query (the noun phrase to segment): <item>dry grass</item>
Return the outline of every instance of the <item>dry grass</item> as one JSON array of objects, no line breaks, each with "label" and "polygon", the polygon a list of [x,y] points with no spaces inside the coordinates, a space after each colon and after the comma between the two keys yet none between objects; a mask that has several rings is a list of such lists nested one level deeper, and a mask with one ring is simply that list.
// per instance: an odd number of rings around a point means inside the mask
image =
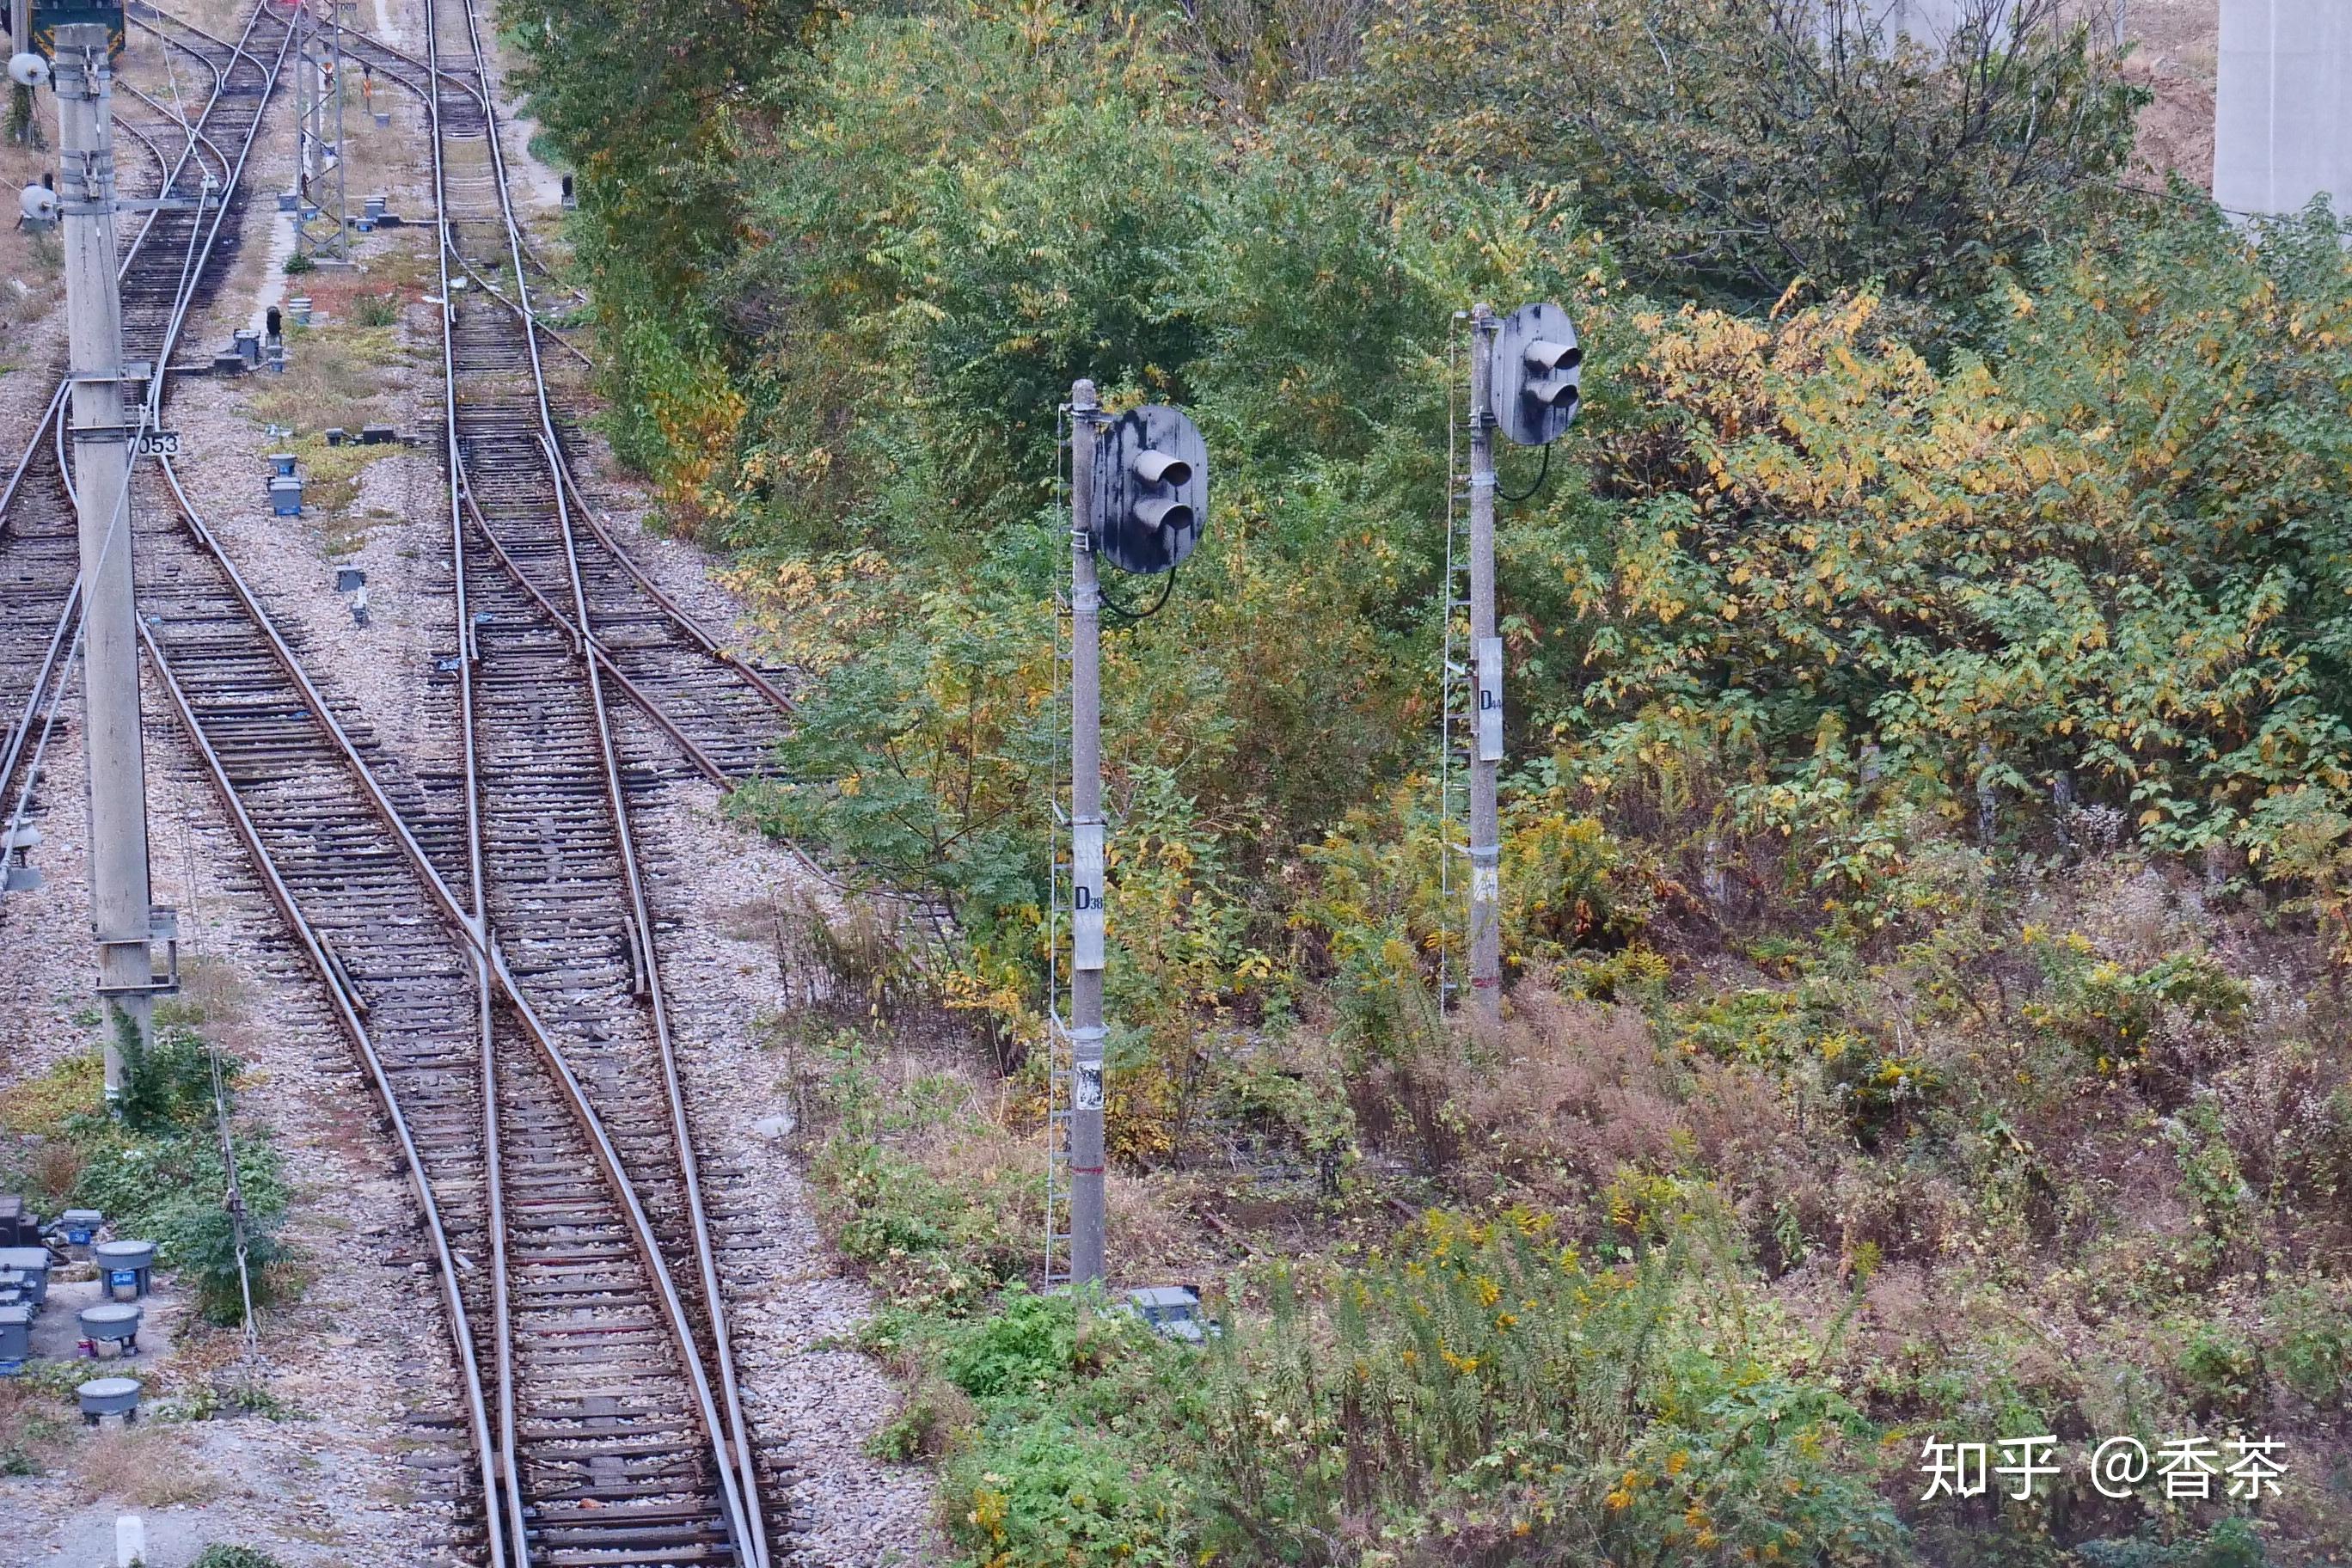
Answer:
[{"label": "dry grass", "polygon": [[[397,329],[353,327],[340,320],[312,330],[288,323],[288,367],[282,374],[259,376],[247,405],[250,417],[310,436],[333,426],[354,431],[365,424],[385,422],[393,416],[394,402],[385,393],[382,370],[399,357]],[[306,279],[289,279],[290,292],[322,302],[324,284],[305,288]],[[366,448],[372,457],[384,453],[383,448]]]},{"label": "dry grass", "polygon": [[0,1380],[0,1473],[29,1473],[52,1468],[70,1447],[80,1427],[69,1394],[72,1383],[54,1364],[36,1363],[22,1375]]},{"label": "dry grass", "polygon": [[[1187,1198],[1199,1192],[1201,1184],[1174,1173],[1135,1177],[1114,1173],[1107,1174],[1107,1246],[1111,1256],[1120,1260],[1120,1275],[1140,1284],[1182,1283],[1202,1286],[1230,1264],[1226,1255],[1212,1249],[1202,1222],[1188,1211]],[[1029,1157],[1042,1165],[1043,1152],[1032,1144]]]},{"label": "dry grass", "polygon": [[169,1015],[159,1005],[159,1021],[194,1024],[222,1024],[236,1022],[249,1017],[261,994],[258,988],[238,967],[204,954],[184,954],[181,963],[181,989]]},{"label": "dry grass", "polygon": [[184,1434],[163,1426],[107,1430],[92,1436],[76,1458],[75,1473],[89,1501],[112,1498],[143,1508],[162,1508],[205,1502],[220,1493],[222,1479],[197,1463]]},{"label": "dry grass", "polygon": [[[57,233],[37,234],[16,226],[12,220],[0,226],[0,325],[21,330],[38,322],[62,297],[63,248]],[[13,209],[15,193],[54,166],[54,155],[0,142],[0,184]],[[50,343],[13,331],[0,352],[0,367],[46,367],[53,351],[62,351],[62,339]]]},{"label": "dry grass", "polygon": [[97,1110],[103,1101],[103,1066],[95,1049],[63,1058],[40,1074],[0,1089],[0,1131],[24,1136],[54,1137],[62,1131],[66,1118]]}]

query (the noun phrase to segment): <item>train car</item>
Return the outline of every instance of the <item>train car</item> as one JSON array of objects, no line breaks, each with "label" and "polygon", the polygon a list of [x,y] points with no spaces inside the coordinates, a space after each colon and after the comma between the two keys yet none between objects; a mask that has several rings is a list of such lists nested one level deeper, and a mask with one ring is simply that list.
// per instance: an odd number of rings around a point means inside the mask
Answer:
[{"label": "train car", "polygon": [[31,14],[32,47],[46,57],[55,57],[54,34],[58,26],[77,24],[97,24],[109,27],[110,41],[110,57],[119,59],[126,46],[126,7],[122,5],[90,4],[86,0],[34,0]]}]

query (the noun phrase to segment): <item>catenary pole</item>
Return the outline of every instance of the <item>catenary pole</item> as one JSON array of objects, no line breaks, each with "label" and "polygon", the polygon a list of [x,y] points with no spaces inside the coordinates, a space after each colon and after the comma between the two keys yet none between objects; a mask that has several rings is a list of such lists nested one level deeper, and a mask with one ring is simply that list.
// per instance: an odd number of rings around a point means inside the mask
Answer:
[{"label": "catenary pole", "polygon": [[1480,1012],[1491,1021],[1500,1015],[1500,908],[1497,784],[1501,756],[1501,650],[1497,629],[1495,554],[1496,506],[1495,419],[1490,405],[1494,351],[1498,324],[1491,306],[1479,302],[1472,311],[1470,533],[1470,632],[1475,661],[1475,705],[1469,783],[1470,900],[1469,905],[1470,986]]},{"label": "catenary pole", "polygon": [[1072,391],[1072,741],[1073,963],[1071,988],[1072,1082],[1070,1086],[1070,1278],[1075,1286],[1105,1279],[1104,942],[1105,826],[1101,805],[1100,712],[1100,595],[1093,542],[1093,472],[1099,417],[1095,384],[1080,378]]},{"label": "catenary pole", "polygon": [[[130,454],[115,229],[109,28],[74,23],[56,29],[53,75],[59,116],[59,205],[66,258],[74,470],[79,513],[79,560],[85,593],[84,668],[90,879],[101,998],[135,1028],[142,1045],[152,1041],[151,907],[140,681],[128,487]],[[117,1018],[110,1016],[105,1047],[106,1088],[110,1101],[121,1091]]]}]

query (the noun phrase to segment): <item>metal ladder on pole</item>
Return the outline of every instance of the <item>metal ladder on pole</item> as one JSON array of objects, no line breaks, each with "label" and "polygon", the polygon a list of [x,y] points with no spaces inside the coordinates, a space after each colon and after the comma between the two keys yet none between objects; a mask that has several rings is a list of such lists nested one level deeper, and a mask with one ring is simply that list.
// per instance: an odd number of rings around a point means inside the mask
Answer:
[{"label": "metal ladder on pole", "polygon": [[1467,857],[1469,752],[1474,741],[1475,682],[1468,635],[1470,584],[1467,542],[1462,535],[1469,481],[1458,437],[1465,430],[1461,351],[1469,314],[1457,310],[1448,345],[1446,523],[1445,563],[1439,604],[1443,624],[1438,731],[1441,906],[1445,922],[1438,954],[1438,1005],[1442,1013],[1452,1005],[1464,984],[1468,936],[1468,882],[1454,867],[1457,855]]},{"label": "metal ladder on pole", "polygon": [[1042,1275],[1045,1289],[1070,1283],[1071,1220],[1070,1215],[1071,1110],[1066,1092],[1074,1072],[1071,1040],[1057,1010],[1049,1018],[1047,1073],[1049,1081],[1047,1125],[1047,1155],[1044,1220],[1045,1244]]}]

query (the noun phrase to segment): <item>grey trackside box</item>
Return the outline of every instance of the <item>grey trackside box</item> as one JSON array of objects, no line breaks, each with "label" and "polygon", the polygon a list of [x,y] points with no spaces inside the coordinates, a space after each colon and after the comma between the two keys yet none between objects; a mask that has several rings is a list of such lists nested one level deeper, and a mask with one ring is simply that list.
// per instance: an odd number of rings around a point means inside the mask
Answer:
[{"label": "grey trackside box", "polygon": [[143,1315],[143,1309],[136,1303],[103,1302],[82,1309],[79,1314],[79,1324],[83,1337],[96,1345],[109,1342],[120,1342],[126,1353],[135,1353],[136,1336]]},{"label": "grey trackside box", "polygon": [[0,1247],[0,1268],[22,1270],[32,1288],[32,1300],[37,1304],[46,1300],[50,1256],[46,1247]]},{"label": "grey trackside box", "polygon": [[133,1300],[146,1296],[150,1288],[150,1275],[158,1246],[150,1240],[120,1239],[95,1244],[92,1249],[93,1261],[97,1264],[107,1293],[117,1300]]},{"label": "grey trackside box", "polygon": [[108,1415],[121,1415],[126,1423],[135,1420],[142,1386],[137,1379],[121,1376],[110,1376],[88,1380],[79,1384],[77,1392],[80,1410],[88,1425],[98,1425],[101,1417]]}]

